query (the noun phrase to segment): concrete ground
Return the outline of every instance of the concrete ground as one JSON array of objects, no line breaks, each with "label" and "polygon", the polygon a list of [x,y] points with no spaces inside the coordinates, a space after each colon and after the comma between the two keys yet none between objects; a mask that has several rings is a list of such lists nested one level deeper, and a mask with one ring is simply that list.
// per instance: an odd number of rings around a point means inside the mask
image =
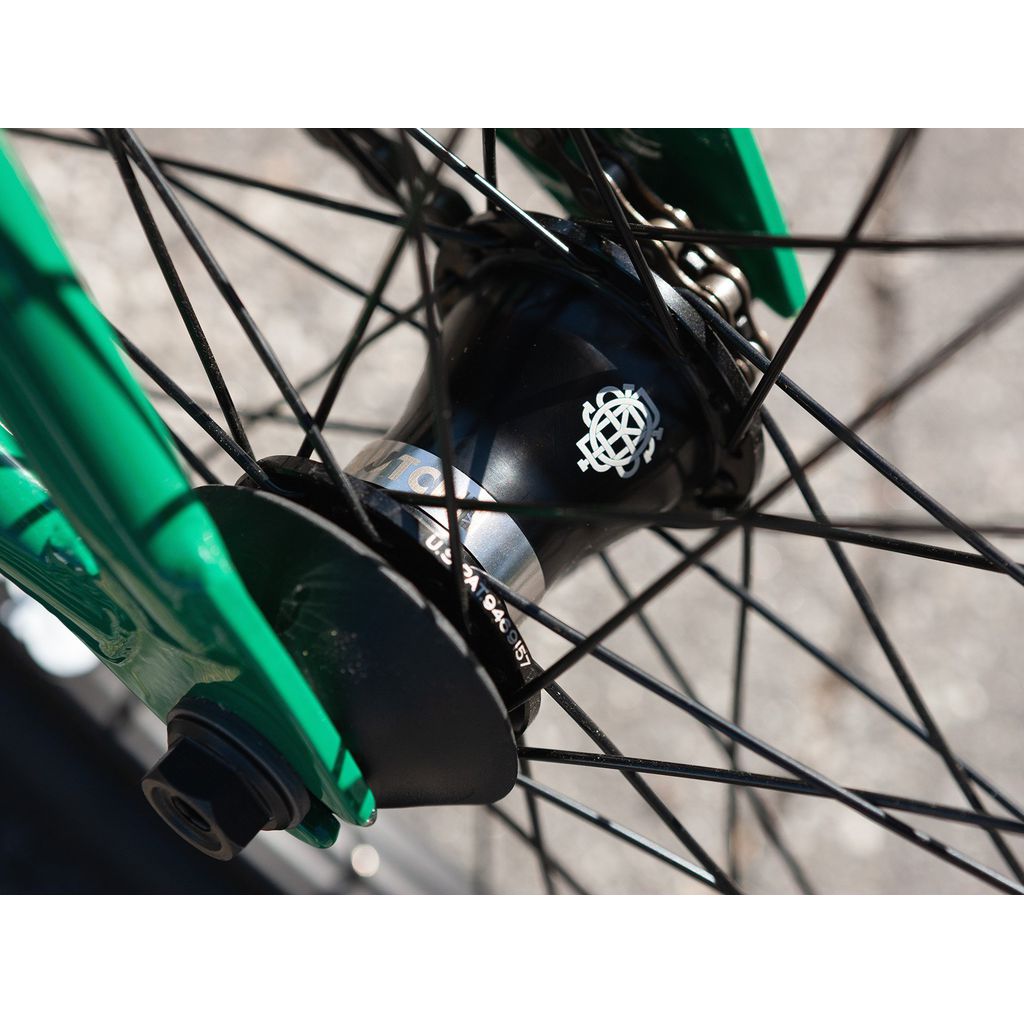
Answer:
[{"label": "concrete ground", "polygon": [[[998,574],[851,547],[848,552],[904,662],[954,749],[1012,795],[1024,795],[1021,591]],[[1019,252],[852,253],[786,372],[829,409],[847,420],[911,364],[946,341],[1022,274]],[[1011,316],[863,432],[867,441],[964,520],[1019,524],[1024,494],[1020,338],[1024,316]],[[959,805],[963,800],[936,755],[761,618],[751,617],[744,722],[751,731],[844,784]],[[117,325],[195,396],[209,396],[208,385],[108,157],[19,138],[14,143],[100,306]],[[867,227],[868,234],[1024,233],[1024,132],[926,131]],[[191,201],[188,207],[290,374],[299,379],[328,360],[358,314],[361,301]],[[764,800],[814,888],[826,892],[976,892],[986,887],[841,806],[805,796],[764,793]],[[822,540],[761,532],[755,537],[752,588],[757,597],[908,715],[914,715]],[[767,130],[756,133],[793,232],[841,234],[888,141],[887,131]],[[538,892],[542,879],[532,852],[483,809],[387,811],[380,827],[410,851],[446,864],[443,887],[502,892]],[[229,167],[250,175],[380,207],[349,168],[294,131],[159,131],[140,132],[151,150]],[[628,754],[716,766],[726,761],[703,727],[594,661],[588,659],[568,674],[564,685]],[[382,261],[393,229],[236,186],[192,177],[196,187],[345,277],[367,285]],[[708,576],[692,571],[649,607],[650,622],[707,705],[729,709],[737,602]],[[425,350],[415,331],[398,328],[364,355],[342,392],[331,440],[343,464],[376,431],[387,428],[421,370]],[[685,876],[552,807],[542,809],[542,825],[550,846],[589,890],[648,893],[705,891]],[[160,214],[175,259],[240,407],[258,407],[275,397],[274,388],[182,239]],[[831,516],[923,516],[901,493],[845,450],[814,469],[813,484]],[[618,775],[602,770],[540,766],[535,776],[679,853],[677,841]],[[727,786],[653,777],[650,784],[715,858],[726,860]],[[581,630],[597,626],[622,600],[599,562],[587,562],[549,594],[544,606]],[[759,892],[793,892],[794,883],[741,798],[737,853],[742,887]],[[672,554],[656,539],[640,533],[615,546],[610,558],[634,590],[671,565]],[[798,453],[810,452],[828,434],[778,391],[767,403]],[[591,749],[575,727],[549,702],[527,737],[533,746]],[[1001,865],[988,838],[971,829],[920,818],[912,822],[996,868]],[[609,646],[670,683],[671,677],[639,624],[617,631]],[[505,153],[500,154],[500,187],[526,208],[553,210],[552,203]],[[258,456],[294,451],[296,428],[277,422],[258,427],[252,438]],[[414,266],[407,258],[386,297],[399,308],[418,297]],[[564,647],[538,628],[528,635],[540,663],[550,663]],[[711,561],[732,579],[738,575],[739,544],[729,543]],[[806,281],[813,284],[829,257],[820,251],[799,254]],[[199,448],[206,447],[188,422],[164,403],[169,422]],[[763,308],[759,320],[777,344],[787,324]],[[795,490],[772,506],[779,513],[807,515]],[[501,808],[527,824],[523,794],[514,791]],[[777,480],[782,462],[770,452],[761,482]],[[998,539],[1003,549],[1021,559],[1021,541]],[[773,772],[765,762],[744,755],[744,768]],[[949,534],[915,538],[962,548]],[[478,164],[475,135],[463,155]],[[374,831],[345,842],[374,844]]]}]

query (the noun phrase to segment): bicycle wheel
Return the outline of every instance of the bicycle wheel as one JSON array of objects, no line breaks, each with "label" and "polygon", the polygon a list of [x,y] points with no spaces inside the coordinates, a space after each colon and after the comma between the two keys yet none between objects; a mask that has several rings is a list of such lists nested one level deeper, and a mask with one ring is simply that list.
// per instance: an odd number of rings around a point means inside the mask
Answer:
[{"label": "bicycle wheel", "polygon": [[[1020,890],[1024,878],[1017,857],[1024,815],[1016,800],[1013,604],[1024,575],[1011,553],[1021,531],[1014,518],[1011,319],[1024,293],[1013,266],[1021,238],[1006,234],[1007,205],[955,195],[958,222],[932,227],[925,195],[948,216],[946,181],[979,165],[969,148],[1020,146],[1017,136],[767,137],[769,156],[784,154],[783,204],[800,224],[800,199],[813,180],[828,180],[819,201],[847,205],[841,228],[783,238],[632,221],[599,135],[570,135],[567,145],[590,207],[570,218],[511,162],[492,163],[492,135],[460,139],[461,160],[490,170],[497,192],[426,134],[381,136],[394,145],[376,152],[363,135],[247,141],[243,136],[75,136],[60,159],[51,139],[23,143],[23,157],[101,304],[145,369],[168,376],[224,423],[237,455],[310,457],[310,446],[272,381],[261,381],[232,309],[209,283],[188,242],[205,236],[313,412],[322,408],[336,462],[376,488],[399,466],[392,491],[414,492],[442,531],[456,509],[408,473],[481,475],[445,449],[443,423],[464,443],[458,420],[473,404],[523,403],[521,367],[556,382],[558,368],[531,351],[532,337],[571,306],[574,331],[605,359],[628,360],[646,378],[608,380],[585,360],[571,371],[595,383],[585,403],[575,395],[575,434],[554,434],[544,419],[503,471],[523,489],[456,492],[464,516],[475,497],[506,511],[508,531],[493,547],[516,555],[507,566],[469,536],[448,557],[478,564],[539,670],[520,678],[481,633],[462,590],[432,577],[413,556],[396,560],[482,660],[507,706],[547,693],[516,725],[520,791],[487,812],[433,806],[403,812],[458,856],[475,857],[480,887],[502,889],[683,891]],[[668,280],[652,237],[729,252],[767,245],[804,248],[821,275],[792,325],[757,307],[756,320],[776,345],[769,356],[721,296]],[[235,481],[243,471],[197,432],[196,422],[154,388],[152,393],[200,481]],[[398,417],[442,328],[490,342],[479,363],[429,361],[417,406]],[[687,330],[708,347],[680,363],[659,343]],[[670,487],[663,472],[653,490],[644,468],[698,449]],[[470,818],[483,813],[524,848],[497,846]],[[161,211],[174,197],[195,216],[182,233]],[[530,548],[555,584],[542,595],[523,552]],[[182,312],[201,359],[169,331]],[[374,448],[400,419],[405,448]],[[629,500],[594,500],[610,479]],[[117,275],[114,251],[133,269],[131,289]],[[294,466],[264,461],[280,485]],[[125,166],[142,187],[124,201]],[[151,247],[164,266],[142,273]],[[386,255],[375,284],[365,268]]]}]

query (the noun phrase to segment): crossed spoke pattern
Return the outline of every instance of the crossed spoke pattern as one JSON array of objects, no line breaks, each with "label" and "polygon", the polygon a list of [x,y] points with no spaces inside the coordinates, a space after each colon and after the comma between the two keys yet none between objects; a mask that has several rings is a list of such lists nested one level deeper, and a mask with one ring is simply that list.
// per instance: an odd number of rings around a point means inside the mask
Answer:
[{"label": "crossed spoke pattern", "polygon": [[[188,396],[135,342],[118,332],[125,352],[156,389],[153,394],[183,410],[214,446],[202,453],[172,433],[187,465],[206,483],[220,479],[208,463],[213,451],[223,452],[261,488],[277,489],[256,461],[249,431],[259,423],[288,420],[300,428],[299,455],[319,457],[368,539],[376,534],[332,452],[327,433],[336,430],[373,434],[386,427],[334,419],[337,398],[361,354],[402,325],[424,339],[445,485],[443,496],[405,495],[406,500],[445,508],[453,550],[453,584],[460,580],[463,555],[456,521],[463,508],[595,522],[633,519],[677,558],[639,592],[630,588],[609,552],[598,558],[622,605],[586,634],[484,573],[508,603],[569,647],[512,701],[517,705],[544,689],[548,715],[558,708],[598,752],[534,747],[523,737],[520,779],[525,825],[502,807],[491,808],[495,821],[533,850],[544,890],[584,892],[576,867],[551,846],[547,814],[561,812],[666,865],[695,883],[726,894],[742,891],[745,875],[739,835],[747,821],[758,829],[797,890],[815,892],[813,865],[803,864],[767,794],[830,800],[999,891],[1024,892],[1024,871],[1006,837],[1024,833],[1024,809],[978,768],[957,754],[928,703],[928,684],[916,681],[846,550],[851,545],[1000,574],[1024,584],[1024,569],[992,540],[1024,537],[1024,523],[968,523],[942,505],[866,442],[861,431],[1020,310],[1024,302],[1022,278],[877,394],[844,423],[782,370],[852,253],[1024,249],[1022,236],[874,237],[863,232],[891,182],[908,161],[917,133],[896,132],[843,235],[773,236],[753,233],[653,228],[632,223],[611,185],[586,129],[570,129],[570,137],[607,211],[607,220],[589,222],[620,243],[644,288],[652,318],[673,345],[681,344],[641,245],[647,239],[832,250],[832,257],[773,358],[768,358],[695,294],[685,296],[708,329],[762,374],[734,431],[737,437],[760,421],[787,469],[739,514],[700,516],[581,507],[479,502],[455,497],[450,398],[440,356],[441,328],[430,273],[430,244],[471,230],[438,225],[430,216],[430,199],[443,173],[475,192],[492,215],[511,218],[532,232],[550,254],[574,263],[566,245],[500,189],[494,129],[482,129],[475,147],[483,168],[479,173],[455,152],[456,136],[442,143],[422,129],[404,129],[396,136],[406,178],[393,210],[383,210],[148,150],[130,129],[113,129],[81,136],[34,131],[24,135],[109,155],[212,390],[213,402]],[[752,621],[775,629],[932,754],[965,806],[843,785],[759,736],[747,719]],[[293,382],[186,209],[185,200],[261,241],[331,285],[363,299],[358,316],[335,353],[300,380]],[[822,539],[869,632],[913,713],[907,713],[752,593],[758,530]],[[567,673],[591,660],[612,668],[623,686],[639,687],[702,726],[719,751],[725,767],[628,755],[563,686]],[[364,288],[196,187],[203,178],[394,228],[395,235],[374,282]],[[650,616],[651,604],[694,569],[737,602],[727,707],[721,713],[705,703]],[[280,393],[274,401],[250,409],[236,403],[215,354],[217,344],[200,322],[142,186],[144,180],[158,199],[232,313]],[[810,472],[841,448],[850,450],[918,505],[921,515],[869,519],[828,515],[810,481]],[[665,846],[533,776],[531,764],[619,773],[674,844]],[[653,777],[727,784],[721,861],[648,780]],[[778,390],[826,428],[831,438],[800,460],[763,404]],[[1000,865],[991,867],[905,820],[904,816],[976,829],[987,837]],[[663,681],[616,653],[607,643],[626,623],[636,623],[669,682]],[[421,295],[403,308],[385,298],[404,253],[412,256]],[[708,560],[728,540],[740,541],[736,581]],[[765,510],[792,487],[798,491],[808,515],[776,515]],[[907,539],[914,534],[954,535],[972,551]],[[753,757],[785,774],[753,770],[742,758]],[[679,530],[711,532],[691,544],[677,536]],[[323,384],[315,411],[304,397]],[[464,617],[466,589],[455,585]]]}]

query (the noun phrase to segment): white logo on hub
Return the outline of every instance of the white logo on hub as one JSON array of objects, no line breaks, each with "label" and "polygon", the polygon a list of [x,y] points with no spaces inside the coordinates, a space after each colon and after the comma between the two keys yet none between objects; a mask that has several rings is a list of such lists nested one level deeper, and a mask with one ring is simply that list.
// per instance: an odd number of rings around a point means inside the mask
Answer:
[{"label": "white logo on hub", "polygon": [[604,387],[596,394],[596,406],[588,400],[583,406],[582,419],[588,431],[576,444],[585,457],[577,461],[582,472],[590,468],[601,473],[613,468],[622,479],[630,478],[637,472],[642,461],[649,464],[654,454],[656,442],[662,438],[663,430],[660,426],[660,413],[644,388],[634,389],[633,385],[625,384],[622,389],[612,386]]}]

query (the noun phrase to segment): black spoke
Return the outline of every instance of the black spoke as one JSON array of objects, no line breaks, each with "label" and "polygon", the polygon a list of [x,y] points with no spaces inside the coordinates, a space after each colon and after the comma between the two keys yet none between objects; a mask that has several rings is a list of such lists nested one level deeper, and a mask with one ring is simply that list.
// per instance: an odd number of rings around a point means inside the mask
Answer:
[{"label": "black spoke", "polygon": [[[944,236],[862,236],[849,241],[845,236],[798,233],[779,235],[762,232],[671,228],[654,225],[631,224],[630,229],[636,238],[663,241],[701,242],[712,245],[732,245],[745,248],[768,248],[814,250],[833,250],[845,245],[852,250],[888,253],[971,250],[988,251],[1012,251],[1024,248],[1024,235],[1004,233],[964,234]],[[183,159],[160,153],[151,153],[160,166],[264,191],[310,205],[394,226],[401,226],[403,215],[348,202],[308,190],[267,181],[212,165]],[[101,152],[105,147],[95,141],[46,130],[23,128],[6,128],[11,135]],[[467,232],[430,222],[427,226],[428,234],[440,237],[469,237]],[[615,230],[611,221],[580,219],[578,223],[604,231]]]},{"label": "black spoke", "polygon": [[[948,236],[860,236],[852,240],[844,235],[818,235],[799,233],[780,235],[756,232],[695,228],[668,228],[657,225],[630,224],[630,231],[637,239],[657,241],[673,241],[761,249],[834,250],[839,248],[885,254],[936,251],[1016,251],[1024,248],[1024,235],[1006,233],[992,234],[964,234]],[[577,222],[603,232],[614,230],[616,226],[610,221],[582,219]]]},{"label": "black spoke", "polygon": [[[904,518],[879,518],[829,515],[829,524],[838,528],[859,532],[871,531],[885,533],[936,534],[944,534],[948,532],[947,528],[936,522],[927,520]],[[972,520],[970,527],[983,534],[1018,539],[1024,537],[1024,524],[1015,524],[1004,521]]]},{"label": "black spoke", "polygon": [[[624,770],[622,774],[626,780],[669,829],[678,840],[712,876],[715,888],[724,893],[737,894],[739,890],[729,876],[714,860],[657,795],[645,780],[635,772]],[[603,752],[612,755],[620,755],[621,751],[604,731],[558,684],[552,683],[548,689],[549,695]]]},{"label": "black spoke", "polygon": [[[377,437],[387,432],[388,425],[333,419],[324,425],[326,430],[333,430]],[[279,422],[294,425],[295,421],[293,416],[279,411],[262,411],[251,413],[240,409],[240,414],[244,423],[250,425],[255,422]],[[153,387],[144,386],[143,389],[151,401],[172,402],[167,394]],[[216,405],[207,401],[194,399],[197,405],[208,412],[216,410]]]},{"label": "black spoke", "polygon": [[718,538],[739,528],[740,522],[734,522],[723,528],[709,540],[700,545],[690,556],[684,558],[637,594],[599,627],[588,635],[574,638],[574,646],[565,654],[530,682],[519,689],[508,701],[512,708],[519,706],[546,688],[584,658],[597,650],[604,640],[632,618],[642,608],[663,592],[688,569],[712,549]]},{"label": "black spoke", "polygon": [[[491,814],[524,842],[536,851],[537,847],[532,836],[499,807],[495,805],[488,805],[487,809]],[[550,870],[560,876],[565,884],[578,895],[588,895],[587,891],[576,879],[560,860],[549,853],[545,853],[546,860]],[[536,799],[535,795],[531,792],[528,794]]]},{"label": "black spoke", "polygon": [[111,131],[105,134],[112,156],[148,242],[183,322],[195,348],[229,429],[238,446],[251,457],[253,451],[231,395],[210,345],[176,269],[117,132]]},{"label": "black spoke", "polygon": [[535,793],[539,797],[557,806],[645,852],[696,880],[714,888],[714,879],[707,872],[648,839],[601,814],[597,811],[542,784],[520,775],[518,781],[520,786]]},{"label": "black spoke", "polygon": [[348,504],[364,537],[372,541],[377,540],[377,533],[356,495],[351,483],[342,471],[321,432],[312,421],[312,417],[256,323],[190,218],[165,177],[131,129],[121,129],[122,137],[134,160],[153,185],[224,299],[280,391],[287,400],[301,427],[313,434],[316,449],[332,481]]},{"label": "black spoke", "polygon": [[[166,154],[151,153],[152,158],[162,168],[170,168],[265,191],[315,206],[391,225],[399,225],[403,219],[402,215],[350,203],[309,191],[269,182],[247,175],[202,163],[180,159]],[[103,144],[95,141],[37,129],[7,129],[13,133],[27,137],[86,149],[104,150]]]},{"label": "black spoke", "polygon": [[[410,175],[412,198],[410,214],[421,294],[424,299],[427,324],[428,362],[433,422],[440,454],[451,559],[451,582],[466,635],[470,633],[469,597],[464,582],[464,556],[454,476],[453,416],[439,321],[433,295],[431,276],[426,254],[425,236],[422,230],[422,205],[430,186],[430,180],[424,177],[406,133],[402,132],[401,141]],[[435,173],[439,173],[443,162],[439,158]]]},{"label": "black spoke", "polygon": [[[372,344],[392,331],[416,312],[423,308],[424,300],[420,299],[410,305],[376,329],[365,336],[356,355],[360,355]],[[250,423],[277,418],[277,413],[288,405],[284,397],[278,396],[259,408],[240,411],[244,422]],[[335,355],[319,368],[300,380],[295,385],[300,394],[304,393],[331,374],[340,359],[340,355]],[[380,433],[386,432],[387,427],[375,427],[356,425],[350,429]],[[328,429],[336,425],[343,430],[346,425],[331,421],[324,425]],[[294,422],[294,417],[288,417],[288,422]]]},{"label": "black spoke", "polygon": [[913,827],[846,789],[825,776],[724,718],[706,706],[670,688],[623,658],[593,640],[594,634],[585,635],[520,595],[494,577],[481,571],[491,585],[507,601],[579,649],[586,646],[597,659],[614,668],[623,676],[725,735],[751,751],[802,779],[823,789],[835,799],[870,820],[936,857],[1005,892],[1024,893],[1024,888],[938,839]]},{"label": "black spoke", "polygon": [[[325,427],[344,380],[364,341],[364,336],[370,321],[380,304],[382,294],[389,283],[407,243],[410,227],[408,223],[400,232],[383,264],[373,285],[367,294],[356,322],[340,352],[314,415],[314,423],[321,431]],[[312,436],[307,431],[296,455],[307,459],[313,447]]]},{"label": "black spoke", "polygon": [[[283,412],[288,406],[287,399],[279,395],[259,408],[240,411],[244,422],[250,424],[266,421],[295,422],[294,416]],[[401,317],[393,317],[366,336],[355,354],[356,358],[367,350],[370,346],[402,323],[404,319],[422,308],[422,300],[417,301],[406,307]],[[346,430],[380,436],[387,432],[388,425],[359,424],[348,421],[331,420],[324,425],[325,430]],[[335,355],[328,362],[302,379],[295,385],[298,392],[303,394],[330,374],[339,359]]]},{"label": "black spoke", "polygon": [[[733,787],[761,789],[794,794],[828,798],[829,794],[823,790],[800,780],[779,776],[700,765],[626,756],[542,748],[520,747],[519,754],[523,760],[570,766],[603,768],[620,772],[625,771],[725,784]],[[987,830],[1024,835],[1024,825],[1022,821],[877,791],[850,788],[850,792],[877,806],[953,822]]]},{"label": "black spoke", "polygon": [[[730,580],[716,568],[705,561],[698,561],[698,568],[726,590],[731,593],[758,615],[790,639],[831,672],[858,691],[903,728],[930,746],[930,739],[925,730],[869,685],[784,620],[747,589]],[[991,782],[966,761],[960,760],[959,764],[971,780],[978,785],[1010,813],[1024,822],[1024,810],[1012,801]],[[686,545],[663,531],[654,532],[679,553],[685,555],[692,553]]]},{"label": "black spoke", "polygon": [[[407,210],[407,218],[382,266],[372,287],[367,294],[359,316],[339,355],[314,417],[315,422],[320,429],[325,426],[346,375],[361,347],[371,319],[378,308],[386,308],[382,302],[382,297],[397,267],[411,233],[422,235],[422,211],[432,198],[443,164],[436,160],[433,168],[411,200]],[[307,433],[298,452],[298,457],[307,458],[312,449],[311,436]],[[428,286],[423,295],[424,306],[429,309],[431,300],[427,297],[432,290]],[[446,144],[450,147],[454,144],[455,136]]]},{"label": "black spoke", "polygon": [[[801,892],[810,895],[814,890],[804,870],[782,837],[771,812],[758,793],[748,789],[743,791],[768,842],[773,846]],[[680,690],[695,701],[701,700],[692,682],[682,671],[678,663],[644,610],[637,612],[637,620],[666,669]],[[632,594],[608,555],[603,553],[599,557],[613,583],[623,598],[629,600]],[[708,734],[724,754],[728,755],[729,742],[717,731],[709,727]],[[734,879],[737,875],[730,864],[729,873]]]},{"label": "black spoke", "polygon": [[[696,690],[692,681],[682,669],[678,661],[669,650],[666,643],[655,628],[645,610],[641,609],[637,612],[636,621],[642,629],[662,662],[680,690],[696,699]],[[633,594],[608,554],[602,551],[598,557],[604,566],[609,577],[624,600],[630,600]],[[713,730],[710,735],[718,736]]]},{"label": "black spoke", "polygon": [[113,328],[122,348],[132,361],[214,440],[258,486],[276,493],[285,493],[268,476],[250,454],[245,451],[185,392],[144,353],[121,332]]},{"label": "black spoke", "polygon": [[[358,171],[366,184],[373,192],[384,197],[405,211],[405,201],[399,190],[398,184],[391,169],[378,157],[375,145],[377,141],[383,142],[383,136],[371,129],[335,128],[307,129],[316,133],[318,142],[322,142],[339,154]],[[359,141],[365,135],[375,136],[375,142],[365,147]]]},{"label": "black spoke", "polygon": [[[983,813],[984,807],[953,753],[884,625],[861,579],[843,549],[834,541],[827,541],[830,551],[872,634],[929,737],[929,745],[937,751],[960,790],[975,811]],[[766,429],[792,475],[808,508],[817,521],[827,524],[828,520],[820,501],[803,473],[791,448],[772,417],[766,412],[763,419]],[[1024,871],[999,834],[991,830],[990,836],[1004,862],[1019,880],[1024,882]]]},{"label": "black spoke", "polygon": [[[741,602],[737,610],[736,637],[734,646],[732,690],[730,717],[738,724],[742,724],[743,715],[744,677],[747,649],[748,627],[748,604]],[[738,880],[740,876],[738,845],[739,829],[739,807],[736,790],[730,790],[727,796],[726,831],[730,873]],[[741,553],[741,579],[743,587],[749,591],[751,585],[753,537],[750,529],[744,529],[742,536]],[[728,741],[728,753],[730,766],[734,771],[739,769],[739,751],[735,741]]]},{"label": "black spoke", "polygon": [[[166,175],[167,179],[174,187],[236,226],[264,242],[274,249],[344,290],[366,300],[370,294],[366,289],[297,249],[289,243],[260,228],[238,214],[214,200],[174,175]],[[376,306],[397,319],[420,331],[424,330],[423,325],[411,315],[396,309],[385,302],[379,302]]]},{"label": "black spoke", "polygon": [[[614,509],[596,505],[557,505],[514,502],[489,502],[463,497],[455,501],[458,509],[492,513],[505,512],[528,518],[552,519],[570,522],[628,522],[662,528],[701,530],[715,527],[720,531],[712,540],[715,546],[737,527],[834,540],[883,551],[993,572],[1005,571],[987,558],[970,552],[870,533],[831,523],[825,524],[809,519],[761,513],[753,510],[733,516],[714,514],[661,512],[627,509]],[[444,507],[446,501],[441,497],[392,490],[391,496],[400,501],[428,507]],[[898,533],[900,525],[884,521],[865,520],[860,524]],[[1013,536],[1013,532],[1008,529],[1004,533]]]},{"label": "black spoke", "polygon": [[569,133],[578,150],[590,177],[617,230],[620,239],[646,293],[651,309],[665,334],[666,341],[674,350],[678,345],[678,335],[659,285],[650,269],[635,237],[630,230],[629,222],[597,155],[586,129],[569,129]]},{"label": "black spoke", "polygon": [[539,239],[556,252],[571,262],[575,262],[567,245],[549,231],[483,177],[469,167],[460,159],[422,129],[411,128],[405,130],[411,138],[441,160],[455,173],[495,205],[499,210],[526,227]]},{"label": "black spoke", "polygon": [[[729,447],[734,447],[749,428],[787,362],[833,283],[851,250],[845,240],[836,250],[803,306],[757,385],[733,432]],[[901,129],[894,134],[880,167],[865,194],[846,232],[846,240],[852,240],[857,238],[911,144],[917,137],[917,129]]]},{"label": "black spoke", "polygon": [[[481,130],[484,173],[487,183],[497,190],[496,128],[485,128]],[[498,209],[493,199],[488,197],[487,206],[492,212]]]},{"label": "black spoke", "polygon": [[[868,464],[902,491],[930,515],[964,540],[990,562],[1019,584],[1024,585],[1024,569],[980,534],[971,528],[922,489],[863,440],[860,435],[827,410],[803,389],[784,374],[780,374],[776,383],[779,388]],[[768,361],[759,350],[745,339],[712,308],[697,296],[690,294],[688,298],[701,315],[723,338],[736,354],[747,359],[763,372],[767,369]]]},{"label": "black spoke", "polygon": [[[892,411],[900,400],[913,391],[972,343],[986,336],[1019,310],[1024,302],[1024,277],[1020,277],[1008,288],[987,305],[964,327],[937,349],[917,362],[896,381],[876,394],[849,423],[850,430],[858,431],[880,415]],[[833,435],[800,463],[802,470],[806,472],[844,444],[841,437]],[[793,477],[787,474],[759,498],[754,507],[759,508],[772,501],[793,484]]]},{"label": "black spoke", "polygon": [[[531,827],[531,844],[536,852],[546,892],[550,895],[556,894],[556,889],[554,883],[552,863],[545,843],[539,808],[536,795],[531,790],[524,790]],[[529,764],[520,764],[520,772],[526,777],[532,779],[532,771]]]}]

